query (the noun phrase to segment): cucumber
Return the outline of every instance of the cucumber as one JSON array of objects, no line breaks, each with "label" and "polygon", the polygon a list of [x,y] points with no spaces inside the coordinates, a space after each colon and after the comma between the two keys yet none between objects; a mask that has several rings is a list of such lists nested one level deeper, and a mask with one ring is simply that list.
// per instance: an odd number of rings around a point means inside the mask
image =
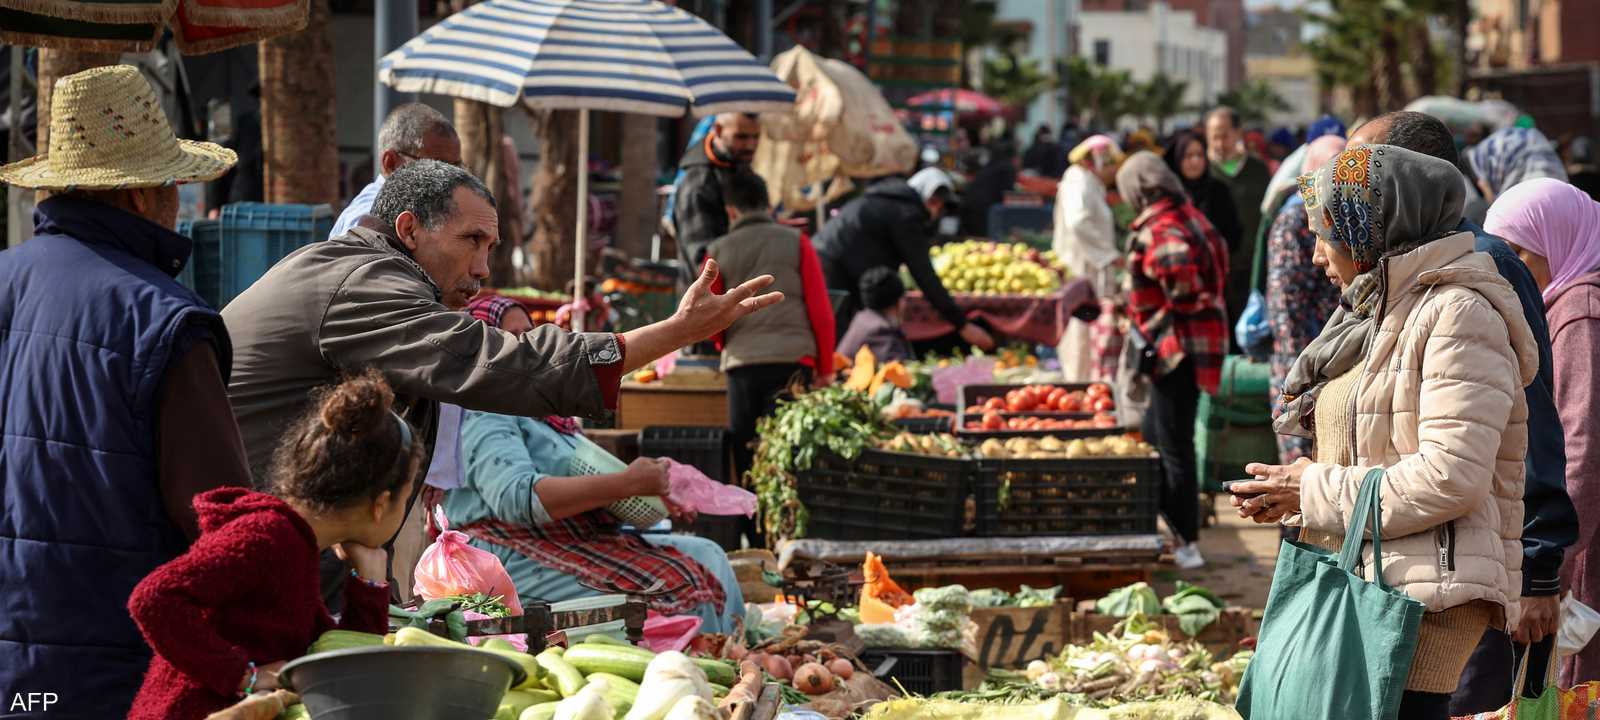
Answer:
[{"label": "cucumber", "polygon": [[642,681],[646,669],[654,654],[646,657],[635,649],[592,643],[582,643],[568,649],[563,657],[564,661],[583,674],[606,673],[622,677],[636,683]]},{"label": "cucumber", "polygon": [[575,696],[585,683],[584,676],[563,658],[562,654],[547,649],[536,657],[537,662],[547,672],[546,685],[552,685],[565,698]]},{"label": "cucumber", "polygon": [[523,710],[517,720],[553,720],[559,702],[550,702],[531,706]]},{"label": "cucumber", "polygon": [[606,699],[613,708],[617,717],[622,717],[632,708],[640,688],[639,684],[620,676],[608,673],[593,673],[588,676],[588,681],[602,680],[607,686]]},{"label": "cucumber", "polygon": [[461,648],[495,654],[511,660],[520,666],[526,674],[526,679],[512,689],[518,690],[537,689],[546,673],[534,657],[525,653],[514,651],[498,650],[491,647],[477,647],[436,636],[422,629],[411,627],[405,627],[396,631],[394,646],[413,647],[423,646]]},{"label": "cucumber", "polygon": [[699,658],[692,658],[692,662],[706,674],[708,681],[714,685],[730,688],[739,680],[736,668],[727,661]]}]

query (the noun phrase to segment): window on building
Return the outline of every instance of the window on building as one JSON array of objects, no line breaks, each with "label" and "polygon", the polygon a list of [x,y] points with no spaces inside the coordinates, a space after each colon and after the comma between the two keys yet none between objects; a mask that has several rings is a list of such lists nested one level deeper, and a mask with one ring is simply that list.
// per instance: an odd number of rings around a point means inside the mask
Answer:
[{"label": "window on building", "polygon": [[1111,45],[1109,40],[1105,39],[1096,39],[1093,44],[1094,58],[1095,63],[1102,66],[1109,66],[1111,59]]}]

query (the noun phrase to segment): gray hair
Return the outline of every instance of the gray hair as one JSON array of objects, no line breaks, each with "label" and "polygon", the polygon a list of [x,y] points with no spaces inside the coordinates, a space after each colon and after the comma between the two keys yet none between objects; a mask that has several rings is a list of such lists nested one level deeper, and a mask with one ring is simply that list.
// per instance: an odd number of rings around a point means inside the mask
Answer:
[{"label": "gray hair", "polygon": [[393,226],[400,215],[408,211],[414,214],[422,225],[429,230],[436,230],[455,213],[454,191],[459,188],[466,188],[481,197],[493,208],[495,203],[492,193],[479,179],[466,170],[444,162],[422,159],[404,165],[389,176],[373,202],[371,214]]},{"label": "gray hair", "polygon": [[435,109],[423,103],[415,102],[402,105],[394,109],[387,117],[379,130],[378,139],[379,152],[392,150],[400,153],[414,156],[421,152],[426,138],[433,134],[444,134],[456,138],[456,131],[451,122]]}]

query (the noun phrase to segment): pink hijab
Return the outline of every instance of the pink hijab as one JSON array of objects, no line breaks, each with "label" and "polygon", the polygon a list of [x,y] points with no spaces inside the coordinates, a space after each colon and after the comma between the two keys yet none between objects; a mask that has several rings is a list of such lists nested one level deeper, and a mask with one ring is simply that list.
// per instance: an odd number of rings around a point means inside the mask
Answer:
[{"label": "pink hijab", "polygon": [[1548,260],[1552,281],[1542,294],[1547,303],[1580,277],[1600,268],[1600,205],[1582,191],[1564,181],[1547,178],[1539,178],[1519,183],[1498,197],[1489,210],[1485,225],[1486,231]]}]

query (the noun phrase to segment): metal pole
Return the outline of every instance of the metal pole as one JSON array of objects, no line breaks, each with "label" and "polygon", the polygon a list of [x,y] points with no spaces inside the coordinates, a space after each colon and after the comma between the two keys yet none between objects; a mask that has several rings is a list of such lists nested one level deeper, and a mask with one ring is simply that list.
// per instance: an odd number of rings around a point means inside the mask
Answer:
[{"label": "metal pole", "polygon": [[574,309],[572,317],[572,331],[583,332],[585,312],[580,308],[586,297],[584,287],[586,262],[588,210],[588,184],[587,161],[589,142],[589,109],[578,109],[578,132],[579,140],[576,170],[578,174],[577,194]]},{"label": "metal pole", "polygon": [[[24,64],[23,59],[26,48],[14,45],[8,49],[9,59],[9,104],[8,161],[15,162],[24,158],[24,142],[22,124],[22,101]],[[19,245],[24,240],[23,190],[15,186],[7,186],[7,247]]]},{"label": "metal pole", "polygon": [[756,54],[761,61],[766,63],[771,61],[774,49],[773,44],[773,0],[756,0],[756,30],[755,34]]},{"label": "metal pole", "polygon": [[[374,4],[375,9],[374,26],[374,72],[384,56],[417,35],[417,17],[416,4],[407,0],[378,0]],[[373,149],[374,175],[381,174],[381,153],[376,140],[378,132],[391,110],[396,106],[412,99],[381,83],[375,83],[373,107]]]}]

